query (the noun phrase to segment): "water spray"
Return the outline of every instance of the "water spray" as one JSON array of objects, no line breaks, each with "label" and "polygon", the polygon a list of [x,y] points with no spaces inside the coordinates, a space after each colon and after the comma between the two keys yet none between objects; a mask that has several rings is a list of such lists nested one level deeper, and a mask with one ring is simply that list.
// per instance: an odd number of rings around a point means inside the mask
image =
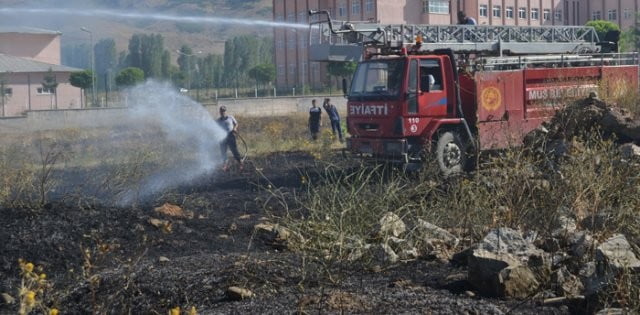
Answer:
[{"label": "water spray", "polygon": [[0,8],[0,14],[20,14],[43,15],[49,16],[54,15],[60,15],[94,17],[135,19],[142,20],[152,20],[202,24],[227,24],[253,26],[280,27],[304,29],[308,28],[309,24],[278,22],[263,20],[246,19],[204,16],[186,16],[162,14],[127,12],[114,10],[92,9],[77,9],[51,8],[42,9],[26,8]]}]

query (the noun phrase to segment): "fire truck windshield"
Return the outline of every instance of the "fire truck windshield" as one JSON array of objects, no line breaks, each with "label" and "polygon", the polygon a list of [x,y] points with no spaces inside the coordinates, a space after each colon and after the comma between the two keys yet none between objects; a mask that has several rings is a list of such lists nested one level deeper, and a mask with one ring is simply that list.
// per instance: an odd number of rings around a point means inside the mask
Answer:
[{"label": "fire truck windshield", "polygon": [[405,63],[405,59],[391,59],[387,60],[374,60],[361,63],[358,67],[355,74],[349,95],[349,98],[355,100],[382,99],[395,99],[399,97],[402,83]]}]

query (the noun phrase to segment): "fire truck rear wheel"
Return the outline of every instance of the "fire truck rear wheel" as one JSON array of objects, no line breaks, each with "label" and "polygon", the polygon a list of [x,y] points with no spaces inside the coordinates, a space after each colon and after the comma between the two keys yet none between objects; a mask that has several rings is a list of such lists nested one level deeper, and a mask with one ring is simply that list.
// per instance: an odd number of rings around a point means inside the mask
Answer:
[{"label": "fire truck rear wheel", "polygon": [[462,173],[465,169],[467,164],[467,148],[463,139],[460,134],[454,131],[445,131],[440,134],[436,146],[436,157],[441,172],[446,176]]}]

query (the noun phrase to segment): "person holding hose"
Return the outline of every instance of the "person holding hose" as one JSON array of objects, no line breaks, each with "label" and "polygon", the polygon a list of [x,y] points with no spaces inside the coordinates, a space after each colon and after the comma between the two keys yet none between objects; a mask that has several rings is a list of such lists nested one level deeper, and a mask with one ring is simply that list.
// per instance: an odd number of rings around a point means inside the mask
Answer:
[{"label": "person holding hose", "polygon": [[239,165],[239,169],[242,170],[243,168],[243,162],[237,146],[236,136],[237,132],[238,124],[236,120],[233,116],[226,114],[226,106],[222,105],[219,109],[220,117],[216,120],[220,126],[226,133],[226,137],[221,141],[220,146],[221,155],[223,162],[223,171],[227,170],[229,166],[227,159],[227,150],[229,148]]}]

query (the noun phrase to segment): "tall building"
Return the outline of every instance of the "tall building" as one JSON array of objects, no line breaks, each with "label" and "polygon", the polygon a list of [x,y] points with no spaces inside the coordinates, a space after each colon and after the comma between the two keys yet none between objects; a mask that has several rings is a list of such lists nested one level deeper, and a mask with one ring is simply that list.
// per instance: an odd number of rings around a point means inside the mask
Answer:
[{"label": "tall building", "polygon": [[[636,14],[640,7],[640,0],[273,0],[273,15],[275,21],[306,24],[316,21],[317,16],[309,18],[308,10],[328,10],[334,20],[371,21],[384,24],[457,24],[457,11],[463,11],[468,16],[472,17],[481,25],[534,25],[582,25],[591,20],[600,19],[609,20],[618,24],[624,29],[636,25]],[[284,28],[275,28],[274,33],[275,61],[277,77],[276,81],[277,87],[321,87],[326,80],[326,69],[323,63],[309,61],[308,56],[309,41],[314,39],[306,29]]]}]

